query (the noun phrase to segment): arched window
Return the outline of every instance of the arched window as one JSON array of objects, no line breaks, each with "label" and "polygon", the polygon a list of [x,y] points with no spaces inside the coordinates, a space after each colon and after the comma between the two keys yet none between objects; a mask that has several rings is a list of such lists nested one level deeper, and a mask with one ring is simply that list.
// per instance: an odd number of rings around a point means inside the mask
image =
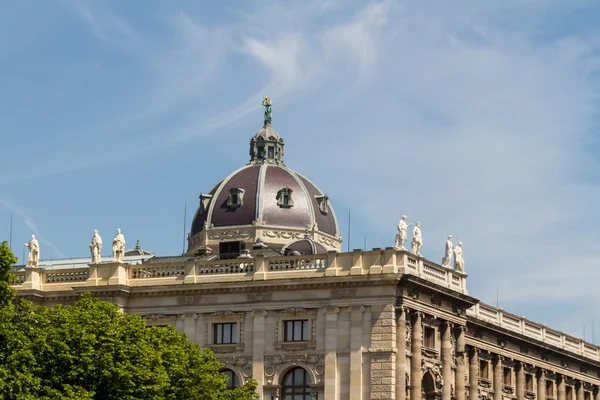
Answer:
[{"label": "arched window", "polygon": [[240,381],[238,376],[235,372],[230,369],[223,369],[225,370],[220,371],[226,375],[228,379],[227,384],[227,389],[230,390],[234,389],[240,386]]},{"label": "arched window", "polygon": [[311,389],[309,386],[310,382],[310,376],[306,370],[300,367],[296,367],[287,372],[283,378],[282,385],[282,400],[312,400],[311,395]]}]

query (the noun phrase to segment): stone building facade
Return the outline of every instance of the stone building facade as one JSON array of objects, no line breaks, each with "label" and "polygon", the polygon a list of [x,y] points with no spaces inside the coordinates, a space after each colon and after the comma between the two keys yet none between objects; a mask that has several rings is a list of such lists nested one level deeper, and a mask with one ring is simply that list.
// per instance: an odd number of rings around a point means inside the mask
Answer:
[{"label": "stone building facade", "polygon": [[485,304],[467,294],[467,275],[401,249],[389,248],[341,252],[341,237],[329,198],[310,181],[283,165],[283,141],[266,119],[264,127],[251,140],[250,163],[221,181],[209,192],[201,195],[186,254],[161,258],[138,248],[126,253],[123,263],[106,259],[94,264],[85,259],[57,262],[43,261],[37,266],[15,268],[17,294],[39,304],[73,303],[84,291],[119,305],[125,312],[140,315],[152,326],[173,325],[192,341],[212,350],[224,364],[232,387],[252,378],[258,381],[258,393],[265,399],[303,399],[352,400],[372,399],[429,400],[600,400],[600,354],[597,346]]}]

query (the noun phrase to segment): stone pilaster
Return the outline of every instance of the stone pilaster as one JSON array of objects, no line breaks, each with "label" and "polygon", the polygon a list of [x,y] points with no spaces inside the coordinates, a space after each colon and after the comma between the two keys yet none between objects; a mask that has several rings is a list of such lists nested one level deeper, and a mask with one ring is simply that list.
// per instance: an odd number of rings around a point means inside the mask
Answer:
[{"label": "stone pilaster", "polygon": [[371,312],[372,320],[370,366],[371,375],[370,394],[370,399],[394,399],[396,387],[396,350],[393,345],[396,337],[395,308],[393,304],[389,304],[384,306],[371,306]]},{"label": "stone pilaster", "polygon": [[396,341],[397,352],[396,367],[396,400],[406,400],[406,322],[407,310],[403,307],[397,310],[397,318]]},{"label": "stone pilaster", "polygon": [[579,381],[577,381],[576,386],[576,400],[584,400],[584,387],[583,382]]},{"label": "stone pilaster", "polygon": [[412,357],[411,361],[410,392],[410,400],[421,400],[421,395],[422,389],[421,387],[422,375],[422,315],[419,311],[411,314],[412,316],[412,336],[411,347]]},{"label": "stone pilaster", "polygon": [[472,348],[469,355],[469,374],[470,394],[469,399],[478,399],[479,395],[478,391],[479,387],[479,349],[475,348]]},{"label": "stone pilaster", "polygon": [[566,400],[566,392],[565,377],[563,376],[559,376],[558,381],[557,396],[557,400]]},{"label": "stone pilaster", "polygon": [[466,375],[465,366],[465,334],[466,326],[459,326],[457,331],[456,356],[456,381],[455,385],[456,395],[456,400],[465,400],[465,379]]},{"label": "stone pilaster", "polygon": [[523,363],[517,361],[515,365],[516,377],[516,392],[517,400],[525,400],[525,367]]},{"label": "stone pilaster", "polygon": [[444,322],[442,325],[441,357],[442,359],[442,375],[444,383],[442,389],[442,400],[451,400],[452,393],[451,392],[452,384],[451,386],[452,368],[452,342],[451,337],[453,326],[453,324],[449,322]]},{"label": "stone pilaster", "polygon": [[593,392],[593,399],[596,400],[600,400],[600,388],[596,386],[595,385]]},{"label": "stone pilaster", "polygon": [[252,349],[253,353],[252,366],[252,376],[257,382],[257,392],[261,399],[263,397],[264,373],[264,357],[266,341],[265,326],[265,319],[267,315],[267,311],[263,310],[254,310],[251,315],[253,318],[253,344]]},{"label": "stone pilaster", "polygon": [[503,396],[502,397],[503,375],[503,367],[502,363],[503,357],[499,355],[497,355],[494,360],[493,383],[493,389],[494,391],[493,400],[502,400]]},{"label": "stone pilaster", "polygon": [[537,372],[537,399],[540,400],[545,400],[546,396],[546,374],[545,370],[540,368]]},{"label": "stone pilaster", "polygon": [[337,398],[337,336],[337,325],[339,308],[335,307],[327,307],[323,309],[325,316],[325,361],[324,384],[324,398]]},{"label": "stone pilaster", "polygon": [[363,335],[363,314],[366,309],[362,306],[349,306],[350,320],[350,385],[349,396],[350,400],[361,400],[363,391],[362,384],[363,379],[362,372],[362,365],[363,359],[362,355]]},{"label": "stone pilaster", "polygon": [[183,321],[183,333],[185,333],[190,341],[195,342],[196,338],[196,322],[199,316],[195,313],[185,313],[180,316]]}]

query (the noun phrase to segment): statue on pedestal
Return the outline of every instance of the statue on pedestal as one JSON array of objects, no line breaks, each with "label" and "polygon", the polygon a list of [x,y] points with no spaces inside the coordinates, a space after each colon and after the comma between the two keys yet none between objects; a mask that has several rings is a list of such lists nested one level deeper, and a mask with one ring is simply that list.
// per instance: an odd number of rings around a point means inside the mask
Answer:
[{"label": "statue on pedestal", "polygon": [[442,266],[447,267],[449,268],[451,264],[453,250],[452,235],[449,235],[447,241],[446,240],[445,255],[442,261]]},{"label": "statue on pedestal", "polygon": [[412,253],[417,256],[423,256],[420,254],[420,250],[422,246],[422,236],[420,228],[420,222],[416,222],[416,224],[413,230],[413,236],[411,246],[412,244],[411,251]]},{"label": "statue on pedestal", "polygon": [[39,244],[34,234],[33,236],[32,234],[31,239],[27,244],[26,242],[25,246],[29,248],[28,261],[27,267],[38,267],[40,253]]},{"label": "statue on pedestal", "polygon": [[396,242],[394,248],[397,249],[406,250],[404,246],[405,242],[407,238],[407,229],[413,224],[407,224],[406,221],[406,215],[403,215],[400,220],[398,224],[398,232],[396,236]]},{"label": "statue on pedestal", "polygon": [[455,258],[454,262],[455,270],[458,272],[464,273],[465,271],[464,266],[464,262],[462,246],[462,242],[459,242],[457,246],[454,250],[454,254]]},{"label": "statue on pedestal", "polygon": [[112,243],[113,257],[113,262],[117,262],[121,263],[124,261],[125,241],[124,235],[122,234],[120,229],[117,229],[117,233],[114,238]]},{"label": "statue on pedestal", "polygon": [[92,263],[97,263],[95,264],[101,263],[102,240],[99,234],[98,235],[98,230],[94,230],[94,234],[90,244],[90,248],[92,260]]}]

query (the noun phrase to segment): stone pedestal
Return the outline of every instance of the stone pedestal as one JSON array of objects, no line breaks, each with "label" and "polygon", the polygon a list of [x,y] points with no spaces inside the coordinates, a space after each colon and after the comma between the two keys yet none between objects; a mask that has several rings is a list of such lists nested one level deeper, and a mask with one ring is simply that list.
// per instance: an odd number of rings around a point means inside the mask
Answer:
[{"label": "stone pedestal", "polygon": [[25,279],[23,283],[23,289],[28,289],[41,290],[41,270],[36,267],[25,267]]},{"label": "stone pedestal", "polygon": [[127,271],[128,264],[117,262],[108,262],[110,263],[92,264],[88,264],[90,268],[90,272],[88,278],[87,283],[92,286],[111,285],[128,285],[128,269]]}]

